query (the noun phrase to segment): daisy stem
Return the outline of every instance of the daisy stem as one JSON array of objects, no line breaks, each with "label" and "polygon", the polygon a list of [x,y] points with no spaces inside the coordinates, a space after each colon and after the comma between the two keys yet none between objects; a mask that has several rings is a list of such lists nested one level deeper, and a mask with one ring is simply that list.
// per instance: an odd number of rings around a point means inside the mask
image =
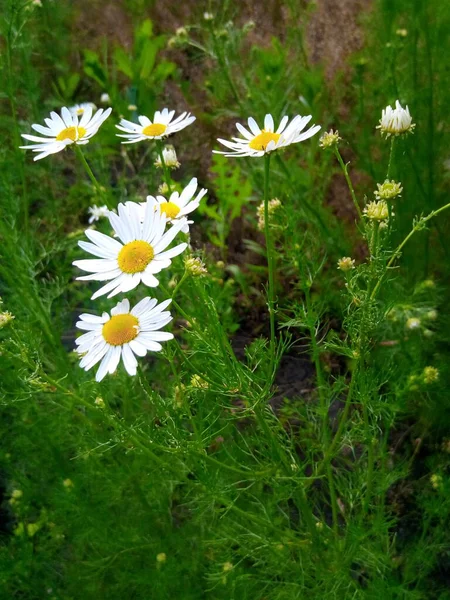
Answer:
[{"label": "daisy stem", "polygon": [[160,140],[156,140],[156,145],[158,154],[160,158],[162,165],[164,176],[165,181],[168,187],[168,192],[170,195],[171,191],[171,180],[169,168],[167,166],[165,162],[163,150],[163,145],[161,141]]},{"label": "daisy stem", "polygon": [[394,150],[395,136],[392,136],[391,139],[390,150],[389,159],[386,177],[386,180],[389,180],[394,153]]},{"label": "daisy stem", "polygon": [[265,232],[266,248],[269,278],[268,287],[268,302],[270,325],[270,357],[269,380],[271,383],[274,373],[273,373],[275,362],[276,345],[275,332],[275,310],[274,287],[274,254],[270,232],[269,217],[269,191],[270,169],[270,159],[271,155],[266,153],[264,156],[264,214],[265,224],[264,228]]},{"label": "daisy stem", "polygon": [[74,144],[75,152],[79,158],[89,177],[94,186],[101,197],[106,200],[105,195],[104,189],[100,185],[94,174],[85,157],[83,152],[78,144]]},{"label": "daisy stem", "polygon": [[354,204],[359,218],[362,220],[363,216],[356,197],[355,193],[348,171],[348,164],[345,164],[340,153],[336,145],[335,148],[335,154],[338,161],[342,169]]}]

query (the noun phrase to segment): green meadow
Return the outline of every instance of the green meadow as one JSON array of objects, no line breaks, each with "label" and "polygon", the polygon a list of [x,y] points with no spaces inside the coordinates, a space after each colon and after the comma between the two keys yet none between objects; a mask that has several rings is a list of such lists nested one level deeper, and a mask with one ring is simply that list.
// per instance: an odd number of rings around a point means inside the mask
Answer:
[{"label": "green meadow", "polygon": [[448,106],[450,4],[441,0],[286,0],[165,3],[161,0],[2,0],[0,24],[0,600],[450,600],[450,209],[450,124]]}]

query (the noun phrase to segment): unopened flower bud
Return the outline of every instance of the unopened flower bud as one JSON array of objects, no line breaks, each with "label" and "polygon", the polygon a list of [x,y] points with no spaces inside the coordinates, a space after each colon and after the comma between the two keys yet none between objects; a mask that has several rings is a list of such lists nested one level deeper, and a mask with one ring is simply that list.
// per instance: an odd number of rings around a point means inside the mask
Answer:
[{"label": "unopened flower bud", "polygon": [[337,261],[337,268],[345,272],[351,270],[355,268],[355,260],[349,257],[343,257]]},{"label": "unopened flower bud", "polygon": [[0,328],[2,328],[8,325],[15,317],[9,311],[5,311],[0,313]]},{"label": "unopened flower bud", "polygon": [[379,201],[372,201],[367,204],[363,211],[366,217],[372,220],[380,221],[389,218],[389,212],[387,204],[384,200]]},{"label": "unopened flower bud", "polygon": [[397,99],[394,110],[390,105],[383,110],[379,125],[377,127],[387,138],[391,135],[399,135],[408,133],[413,131],[415,125],[412,121],[408,106],[404,109]]},{"label": "unopened flower bud", "polygon": [[185,268],[193,277],[201,277],[207,274],[208,272],[203,262],[199,258],[195,257],[187,257],[184,262]]},{"label": "unopened flower bud", "polygon": [[421,322],[419,318],[411,317],[406,322],[406,328],[412,330],[419,329],[421,325]]},{"label": "unopened flower bud", "polygon": [[423,375],[423,380],[425,384],[429,385],[438,381],[439,377],[439,372],[437,368],[430,366],[428,366],[424,368]]},{"label": "unopened flower bud", "polygon": [[339,136],[339,132],[332,129],[330,131],[323,134],[320,139],[319,144],[323,149],[328,149],[332,147],[337,146],[342,138]]},{"label": "unopened flower bud", "polygon": [[[162,149],[163,158],[165,165],[169,168],[176,169],[181,166],[178,161],[175,149],[171,146],[167,146]],[[163,166],[162,161],[159,154],[154,164],[161,169]]]},{"label": "unopened flower bud", "polygon": [[403,189],[401,184],[394,181],[385,180],[383,184],[377,184],[377,191],[374,192],[375,197],[379,200],[391,200],[395,198],[401,196]]}]

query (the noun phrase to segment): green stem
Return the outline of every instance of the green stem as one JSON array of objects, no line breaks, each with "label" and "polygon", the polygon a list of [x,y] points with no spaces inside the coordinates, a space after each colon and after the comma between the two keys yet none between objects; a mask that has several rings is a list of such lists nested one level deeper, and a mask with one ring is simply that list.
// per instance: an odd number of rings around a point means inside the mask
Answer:
[{"label": "green stem", "polygon": [[78,144],[73,145],[75,151],[87,173],[92,183],[101,197],[106,200],[105,192],[101,185],[100,185],[93,172],[85,157],[83,152]]},{"label": "green stem", "polygon": [[264,155],[264,209],[265,227],[264,226],[269,280],[268,285],[268,302],[270,326],[270,355],[269,378],[270,384],[274,376],[275,359],[276,351],[275,324],[275,312],[274,269],[274,255],[271,237],[269,219],[269,191],[270,169],[270,153]]},{"label": "green stem", "polygon": [[372,300],[375,296],[381,284],[384,277],[389,269],[400,254],[403,248],[406,244],[417,231],[423,229],[425,223],[450,207],[450,202],[442,207],[430,213],[425,217],[420,218],[414,225],[412,229],[409,233],[399,245],[394,252],[391,258],[387,264],[385,269],[378,279],[376,284],[371,294],[370,299]]},{"label": "green stem", "polygon": [[171,180],[169,168],[167,166],[164,159],[163,146],[163,144],[161,140],[156,140],[156,146],[158,154],[160,158],[163,170],[165,182],[166,182],[168,189],[168,193],[170,196],[171,192]]},{"label": "green stem", "polygon": [[348,166],[344,162],[337,146],[335,146],[335,154],[344,174],[351,196],[358,215],[359,219],[363,218],[362,212],[359,206],[355,193],[348,171]]},{"label": "green stem", "polygon": [[221,51],[220,45],[215,32],[213,22],[210,27],[214,51],[218,62],[221,69],[224,77],[227,82],[237,104],[242,112],[244,109],[244,107],[239,96],[237,89],[230,74],[226,61]]},{"label": "green stem", "polygon": [[391,136],[390,150],[389,159],[386,177],[386,180],[389,180],[392,165],[393,161],[394,153],[395,135]]}]

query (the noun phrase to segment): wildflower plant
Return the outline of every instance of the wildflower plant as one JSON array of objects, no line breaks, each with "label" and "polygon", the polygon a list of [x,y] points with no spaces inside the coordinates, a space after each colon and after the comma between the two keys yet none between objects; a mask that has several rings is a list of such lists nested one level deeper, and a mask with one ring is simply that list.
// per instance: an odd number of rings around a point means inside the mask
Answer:
[{"label": "wildflower plant", "polygon": [[[125,4],[137,21],[131,46],[113,46],[105,61],[91,49],[83,53],[84,74],[50,88],[37,76],[22,86],[38,57],[66,56],[60,37],[49,35],[63,13],[71,24],[78,13],[71,7],[42,1],[43,6],[5,10],[5,91],[12,114],[0,117],[0,124],[14,131],[11,166],[1,170],[0,351],[2,537],[0,541],[0,586],[5,597],[167,598],[356,599],[401,597],[427,600],[447,593],[446,579],[440,580],[448,542],[450,445],[448,439],[447,289],[445,177],[432,169],[425,180],[414,162],[417,148],[433,149],[433,114],[425,114],[420,98],[411,92],[411,113],[402,100],[380,112],[380,100],[398,87],[409,100],[404,63],[398,73],[391,53],[416,42],[416,78],[431,61],[422,48],[433,42],[416,11],[410,21],[398,18],[398,7],[375,4],[370,19],[386,17],[382,30],[392,32],[388,74],[366,78],[366,70],[382,68],[359,56],[350,92],[342,80],[331,98],[321,68],[310,65],[303,45],[305,9],[295,2],[282,5],[288,16],[283,42],[274,35],[268,47],[254,45],[255,23],[234,24],[227,6],[196,7],[196,24],[180,23],[171,36],[155,36],[138,3]],[[51,160],[33,162],[20,146],[27,119],[41,111],[43,95],[47,108],[65,104],[34,130],[44,137],[29,140],[37,159],[62,152]],[[203,69],[200,82],[183,78],[159,52],[165,45],[172,61],[181,52]],[[344,120],[339,102],[355,101]],[[207,129],[219,137],[220,148],[208,143]],[[30,38],[22,41],[21,32],[31,18]],[[111,108],[96,112],[89,98]],[[79,165],[85,169],[92,186],[80,178]],[[238,136],[223,133],[236,123]]]}]

